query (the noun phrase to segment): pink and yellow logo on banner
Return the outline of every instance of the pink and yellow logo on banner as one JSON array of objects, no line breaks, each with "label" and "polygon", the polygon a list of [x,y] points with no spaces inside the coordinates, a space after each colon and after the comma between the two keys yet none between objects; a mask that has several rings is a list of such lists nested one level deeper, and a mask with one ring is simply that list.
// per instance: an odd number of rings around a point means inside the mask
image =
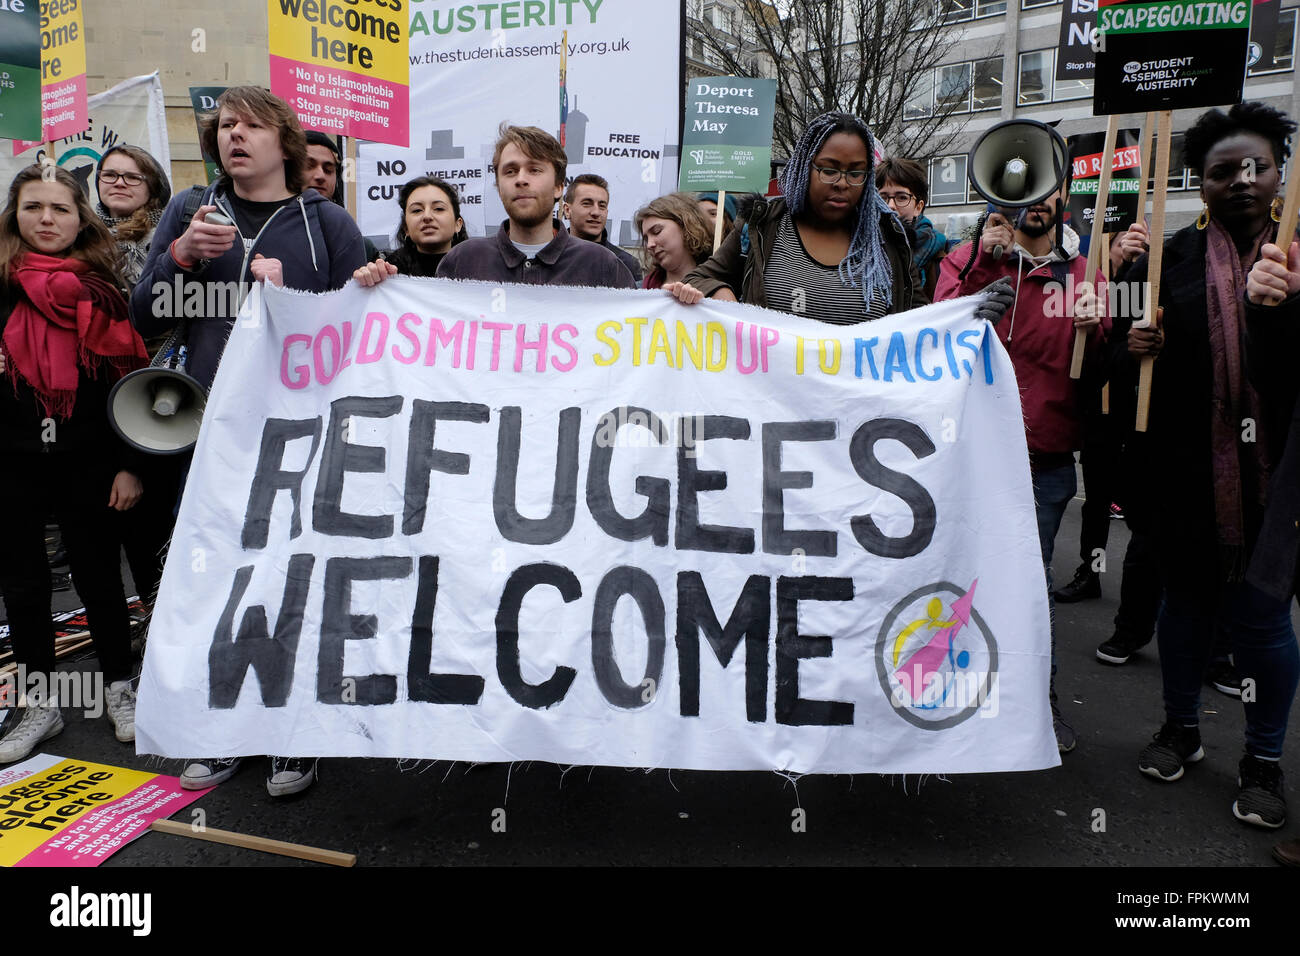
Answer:
[{"label": "pink and yellow logo on banner", "polygon": [[268,17],[271,90],[292,105],[305,128],[397,146],[409,145],[409,29],[402,0],[377,0],[361,4],[339,0],[268,0]]},{"label": "pink and yellow logo on banner", "polygon": [[170,816],[208,792],[182,790],[176,777],[42,754],[0,770],[0,866],[45,867],[95,867],[132,840],[146,832],[152,821]]},{"label": "pink and yellow logo on banner", "polygon": [[[58,2],[42,3],[40,9],[42,141],[49,142],[82,132],[89,126],[84,27],[80,0],[58,0]],[[15,156],[39,142],[15,141],[13,147]]]}]

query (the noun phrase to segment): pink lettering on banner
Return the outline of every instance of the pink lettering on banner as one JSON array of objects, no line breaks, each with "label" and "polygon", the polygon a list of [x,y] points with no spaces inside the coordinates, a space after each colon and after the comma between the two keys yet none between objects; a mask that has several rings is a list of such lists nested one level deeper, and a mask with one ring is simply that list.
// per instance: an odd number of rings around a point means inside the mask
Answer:
[{"label": "pink lettering on banner", "polygon": [[95,867],[124,846],[144,833],[155,820],[167,818],[207,794],[212,788],[195,791],[181,789],[177,777],[158,775],[117,800],[88,812],[72,826],[56,835],[16,863],[19,867]]},{"label": "pink lettering on banner", "polygon": [[374,142],[404,147],[409,146],[409,87],[346,70],[304,63],[273,55],[269,57],[272,89],[286,100],[296,112],[304,128],[335,135],[346,135]]},{"label": "pink lettering on banner", "polygon": [[[42,86],[42,133],[44,142],[50,142],[83,132],[90,127],[88,109],[86,75],[82,74],[55,85]],[[14,140],[12,154],[16,156],[35,146],[41,145],[41,141],[28,141]]]},{"label": "pink lettering on banner", "polygon": [[752,324],[748,324],[748,342],[749,360],[745,358],[746,323],[738,321],[736,325],[736,366],[740,373],[747,375],[752,374],[760,368],[766,374],[769,370],[769,349],[780,341],[780,334],[778,330]]}]

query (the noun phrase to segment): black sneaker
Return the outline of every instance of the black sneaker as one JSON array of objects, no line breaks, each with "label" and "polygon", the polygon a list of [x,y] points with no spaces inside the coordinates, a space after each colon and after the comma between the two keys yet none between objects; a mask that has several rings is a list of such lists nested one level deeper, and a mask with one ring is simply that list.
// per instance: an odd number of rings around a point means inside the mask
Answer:
[{"label": "black sneaker", "polygon": [[1286,821],[1286,806],[1283,794],[1283,774],[1279,762],[1262,760],[1247,753],[1240,762],[1238,780],[1239,792],[1232,806],[1234,816],[1239,820],[1258,826],[1274,829],[1282,827]]},{"label": "black sneaker", "polygon": [[1077,744],[1077,735],[1071,726],[1065,721],[1061,715],[1059,707],[1055,700],[1052,700],[1051,705],[1054,732],[1058,745],[1058,751],[1063,754],[1073,751]]},{"label": "black sneaker", "polygon": [[1204,758],[1204,752],[1201,746],[1198,727],[1186,728],[1171,722],[1167,722],[1154,737],[1153,743],[1147,746],[1139,756],[1138,769],[1143,773],[1166,782],[1174,782],[1184,775],[1184,764],[1198,762]]},{"label": "black sneaker", "polygon": [[271,756],[271,773],[266,782],[267,791],[272,796],[278,797],[299,793],[309,788],[316,779],[317,758],[299,758]]},{"label": "black sneaker", "polygon": [[1225,695],[1240,698],[1242,693],[1242,681],[1232,662],[1228,658],[1211,662],[1206,671],[1206,682]]},{"label": "black sneaker", "polygon": [[1096,656],[1099,661],[1113,665],[1123,665],[1141,648],[1151,641],[1149,637],[1140,641],[1117,632],[1114,636],[1097,647]]},{"label": "black sneaker", "polygon": [[1087,565],[1083,565],[1077,570],[1073,579],[1066,585],[1053,593],[1055,600],[1060,603],[1072,603],[1101,597],[1100,578],[1099,574],[1091,570]]}]

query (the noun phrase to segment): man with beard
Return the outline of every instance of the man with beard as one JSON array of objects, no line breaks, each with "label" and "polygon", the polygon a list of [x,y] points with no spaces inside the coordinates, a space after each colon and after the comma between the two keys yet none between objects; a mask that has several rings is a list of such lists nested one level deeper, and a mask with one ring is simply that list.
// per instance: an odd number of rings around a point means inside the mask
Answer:
[{"label": "man with beard", "polygon": [[[1052,681],[1050,693],[1058,749],[1064,754],[1075,748],[1076,734],[1061,715],[1056,696],[1055,622],[1051,565],[1054,541],[1066,508],[1076,491],[1074,452],[1081,447],[1083,422],[1089,389],[1099,389],[1103,371],[1103,348],[1109,327],[1102,299],[1094,292],[1102,275],[1085,276],[1086,258],[1079,254],[1079,237],[1060,221],[1069,181],[1045,200],[1025,210],[1014,225],[1004,213],[991,212],[975,242],[961,245],[942,261],[935,301],[975,294],[1004,276],[1016,291],[1013,305],[995,328],[1012,359],[1022,399],[1041,551],[1045,570],[1052,637]],[[1069,375],[1076,328],[1089,331],[1084,376],[1076,382]]]},{"label": "man with beard", "polygon": [[632,274],[609,250],[596,243],[573,238],[552,213],[562,193],[568,157],[556,139],[539,128],[502,125],[493,158],[498,191],[508,216],[495,237],[471,239],[454,246],[438,267],[438,277],[505,282],[623,288],[635,288]]}]

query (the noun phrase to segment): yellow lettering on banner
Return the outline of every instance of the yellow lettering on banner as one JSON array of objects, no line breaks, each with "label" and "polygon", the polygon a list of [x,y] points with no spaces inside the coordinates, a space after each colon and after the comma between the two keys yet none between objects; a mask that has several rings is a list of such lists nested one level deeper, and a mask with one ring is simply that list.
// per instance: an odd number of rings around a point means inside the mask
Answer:
[{"label": "yellow lettering on banner", "polygon": [[12,866],[93,810],[122,798],[155,778],[158,774],[92,763],[74,764],[63,758],[52,758],[49,767],[0,788],[0,866]]},{"label": "yellow lettering on banner", "polygon": [[689,355],[693,366],[698,370],[703,370],[704,352],[704,327],[702,323],[696,324],[694,338],[690,335],[684,323],[679,320],[676,323],[677,368],[684,368],[684,346]]},{"label": "yellow lettering on banner", "polygon": [[[719,372],[725,369],[727,362],[727,336],[725,328],[719,322],[708,322],[707,327],[708,347],[706,353],[706,369],[711,372]],[[714,346],[716,341],[717,347],[716,359]]]},{"label": "yellow lettering on banner", "polygon": [[42,77],[47,83],[64,82],[86,72],[86,60],[83,18],[79,0],[47,0],[41,3],[40,23],[42,58]]},{"label": "yellow lettering on banner", "polygon": [[616,320],[608,320],[599,324],[596,330],[596,337],[603,345],[609,348],[610,352],[608,356],[597,353],[593,355],[593,362],[598,366],[609,366],[618,360],[620,353],[620,347],[617,340],[610,333],[621,331],[622,323]]},{"label": "yellow lettering on banner", "polygon": [[646,325],[649,320],[644,317],[628,317],[624,320],[632,327],[633,332],[632,351],[632,364],[638,367],[641,363],[641,328]]},{"label": "yellow lettering on banner", "polygon": [[674,363],[671,349],[668,342],[667,328],[661,319],[655,319],[652,326],[651,341],[647,363],[651,365],[655,364],[655,358],[657,354],[661,353],[666,357],[669,367],[676,367]]},{"label": "yellow lettering on banner", "polygon": [[801,336],[796,335],[795,364],[795,373],[798,375],[804,375],[804,355],[805,339]]},{"label": "yellow lettering on banner", "polygon": [[409,82],[408,16],[403,5],[399,12],[372,4],[359,6],[349,0],[268,0],[269,53],[273,56],[355,72],[372,78],[405,86]]}]

